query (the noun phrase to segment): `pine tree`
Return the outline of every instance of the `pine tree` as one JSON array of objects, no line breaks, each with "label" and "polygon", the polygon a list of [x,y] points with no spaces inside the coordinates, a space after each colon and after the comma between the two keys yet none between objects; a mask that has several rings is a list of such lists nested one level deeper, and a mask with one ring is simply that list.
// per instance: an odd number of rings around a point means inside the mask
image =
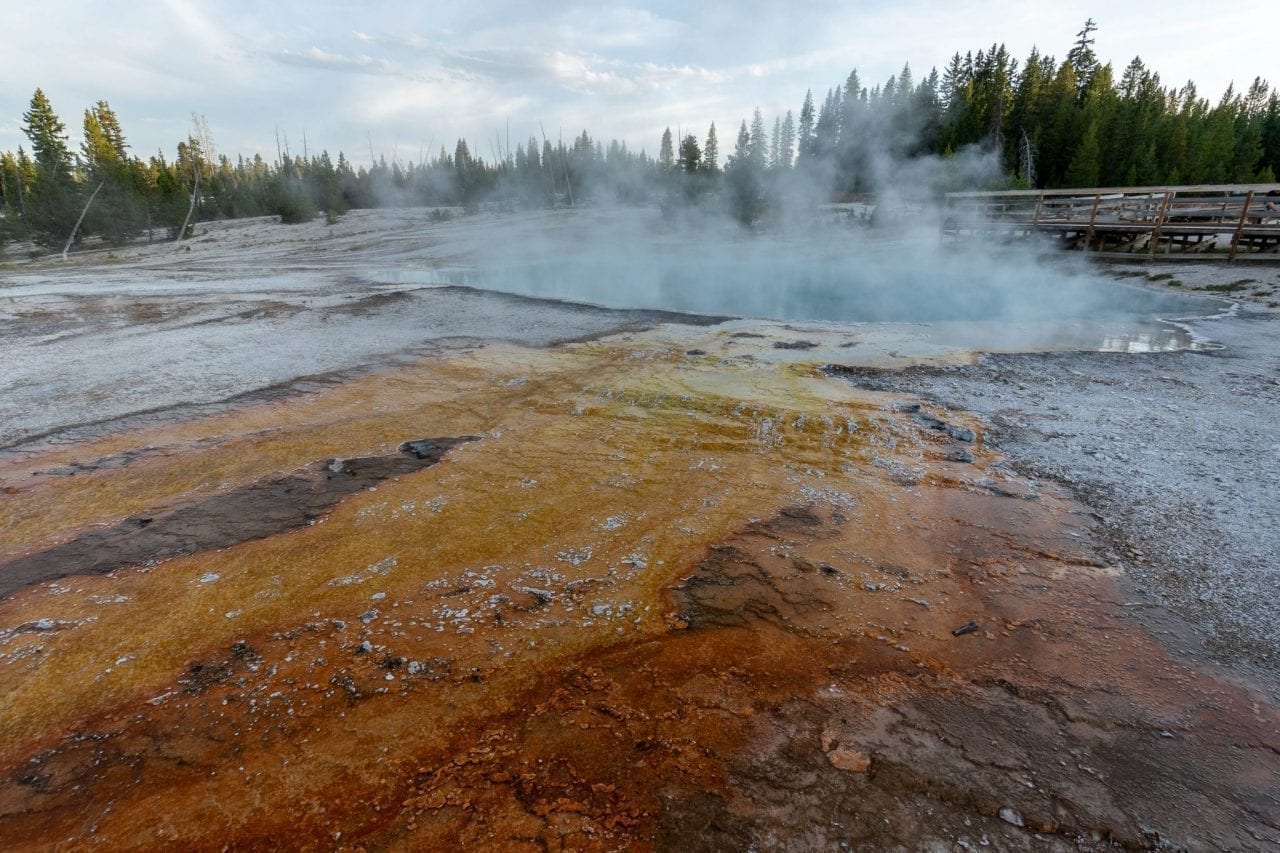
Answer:
[{"label": "pine tree", "polygon": [[913,97],[913,128],[917,142],[917,150],[926,153],[935,151],[940,132],[942,119],[942,109],[939,97],[940,80],[937,68],[932,68],[929,74],[917,89]]},{"label": "pine tree", "polygon": [[693,174],[699,171],[702,161],[702,154],[696,138],[693,134],[686,134],[680,145],[677,168],[687,174]]},{"label": "pine tree", "polygon": [[1280,91],[1273,91],[1268,99],[1265,111],[1260,119],[1263,151],[1263,169],[1270,169],[1273,175],[1280,172]]},{"label": "pine tree", "polygon": [[736,169],[745,166],[750,160],[750,148],[751,144],[750,135],[745,120],[741,122],[739,131],[736,138],[735,146],[730,165]]},{"label": "pine tree", "polygon": [[848,143],[859,130],[862,101],[862,87],[858,73],[855,68],[849,74],[841,91],[841,102],[838,120],[838,131],[842,148],[849,148]]},{"label": "pine tree", "polygon": [[815,156],[814,140],[815,110],[811,91],[807,90],[799,116],[799,121],[797,139],[797,153],[796,160],[797,166],[809,163]]},{"label": "pine tree", "polygon": [[896,98],[894,102],[894,106],[901,108],[909,104],[911,98],[914,93],[914,82],[909,62],[904,64],[897,78],[897,85]]},{"label": "pine tree", "polygon": [[826,158],[830,156],[837,150],[839,142],[839,121],[838,117],[839,103],[835,90],[828,90],[814,126],[814,133],[813,156],[817,158]]},{"label": "pine tree", "polygon": [[37,169],[47,180],[71,180],[72,159],[68,148],[64,125],[58,118],[42,89],[37,88],[32,97],[28,111],[23,114],[24,125],[23,130],[32,143],[32,152]]},{"label": "pine tree", "polygon": [[703,170],[711,174],[715,174],[719,172],[720,168],[719,163],[718,142],[714,122],[712,122],[709,128],[704,147],[703,148]]},{"label": "pine tree", "polygon": [[1076,79],[1072,63],[1068,60],[1061,64],[1050,86],[1047,98],[1052,110],[1047,117],[1039,143],[1040,155],[1039,173],[1045,187],[1059,186],[1077,144],[1080,110],[1076,100]]},{"label": "pine tree", "polygon": [[749,155],[753,168],[761,172],[766,168],[768,159],[768,142],[763,118],[760,109],[755,108],[749,134]]},{"label": "pine tree", "polygon": [[65,126],[58,118],[45,94],[38,87],[33,94],[29,108],[23,115],[23,131],[31,141],[35,168],[34,180],[27,190],[28,221],[33,234],[41,243],[52,244],[65,240],[79,216],[78,195],[72,176],[72,157],[67,145]]},{"label": "pine tree", "polygon": [[672,136],[669,126],[664,131],[661,138],[658,163],[663,172],[671,172],[675,166],[675,161]]},{"label": "pine tree", "polygon": [[944,71],[942,81],[942,93],[943,106],[950,112],[963,109],[965,89],[969,82],[969,75],[964,61],[959,52],[955,52]]},{"label": "pine tree", "polygon": [[1264,165],[1263,127],[1261,120],[1266,101],[1267,86],[1259,77],[1254,82],[1237,104],[1235,124],[1235,143],[1232,161],[1229,172],[1231,180],[1243,183],[1254,182]]},{"label": "pine tree", "polygon": [[770,141],[768,161],[768,167],[771,171],[775,171],[779,168],[779,164],[781,157],[781,116],[775,116],[775,120],[772,131]]},{"label": "pine tree", "polygon": [[1077,34],[1077,39],[1067,56],[1067,60],[1071,62],[1077,78],[1077,93],[1082,97],[1099,66],[1098,60],[1092,48],[1095,40],[1091,36],[1098,28],[1092,18],[1088,18],[1082,28]]},{"label": "pine tree", "polygon": [[[85,233],[97,233],[113,245],[121,245],[141,233],[146,222],[146,208],[138,173],[134,163],[129,159],[123,133],[117,117],[106,101],[98,101],[93,108],[85,111],[83,126],[84,140],[80,150],[89,188],[101,187],[86,215],[82,228]],[[222,212],[230,216],[234,211],[229,204]]]},{"label": "pine tree", "polygon": [[456,143],[453,158],[453,168],[459,202],[468,208],[472,205],[476,188],[473,171],[472,160],[468,144],[465,139],[459,138]]},{"label": "pine tree", "polygon": [[27,223],[25,213],[25,183],[30,183],[25,174],[24,161],[28,162],[24,151],[20,148],[17,156],[7,152],[0,153],[0,245],[6,240],[19,240],[27,235]]},{"label": "pine tree", "polygon": [[763,152],[754,152],[752,136],[744,120],[738,132],[734,151],[726,168],[726,177],[729,193],[729,204],[732,215],[745,225],[754,224],[763,213]]},{"label": "pine tree", "polygon": [[781,130],[778,164],[782,169],[790,169],[793,164],[796,132],[792,112],[788,110],[783,119]]},{"label": "pine tree", "polygon": [[1089,188],[1098,186],[1101,166],[1098,136],[1098,124],[1096,120],[1089,122],[1063,179],[1063,186]]}]

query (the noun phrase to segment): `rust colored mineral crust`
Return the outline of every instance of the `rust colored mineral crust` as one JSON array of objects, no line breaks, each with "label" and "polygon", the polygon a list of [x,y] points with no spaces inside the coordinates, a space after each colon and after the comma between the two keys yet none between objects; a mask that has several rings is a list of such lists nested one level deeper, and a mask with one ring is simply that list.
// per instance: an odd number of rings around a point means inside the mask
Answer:
[{"label": "rust colored mineral crust", "polygon": [[[822,849],[992,842],[1006,849],[1171,845],[1258,850],[1277,843],[1278,713],[1264,696],[1178,660],[1126,617],[1116,571],[1101,563],[1091,515],[1060,492],[1015,477],[981,441],[981,423],[853,388],[810,367],[688,356],[640,337],[547,350],[495,347],[361,378],[302,397],[0,461],[0,475],[18,491],[0,495],[0,575],[11,592],[0,604],[0,830],[6,848],[617,849]],[[272,484],[339,473],[344,461],[394,457],[406,440],[452,436],[428,465],[400,468],[252,536],[236,535],[237,514],[213,514]],[[95,575],[93,543],[107,530],[123,561]],[[164,519],[179,542],[146,559]],[[17,577],[12,567],[50,566],[57,554],[58,571]]]}]

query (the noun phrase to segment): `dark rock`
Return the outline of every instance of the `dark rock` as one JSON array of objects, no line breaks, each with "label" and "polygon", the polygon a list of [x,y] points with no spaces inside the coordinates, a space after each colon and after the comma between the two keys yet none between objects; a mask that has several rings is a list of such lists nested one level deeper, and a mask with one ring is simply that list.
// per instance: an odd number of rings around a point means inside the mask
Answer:
[{"label": "dark rock", "polygon": [[912,419],[924,427],[938,431],[943,431],[947,425],[944,421],[928,415],[919,412],[918,406],[915,410],[910,410],[912,415]]},{"label": "dark rock", "polygon": [[977,435],[971,430],[951,424],[937,418],[920,413],[917,406],[915,410],[909,409],[903,411],[911,411],[911,418],[918,423],[927,428],[944,433],[956,440],[964,442],[973,442]]},{"label": "dark rock", "polygon": [[43,551],[0,564],[0,599],[26,586],[75,574],[104,574],[120,568],[230,546],[304,526],[345,497],[392,477],[402,476],[431,466],[457,445],[478,439],[477,435],[421,439],[404,443],[397,454],[319,461],[293,473],[206,498],[162,515],[129,517],[111,528],[93,531]]}]

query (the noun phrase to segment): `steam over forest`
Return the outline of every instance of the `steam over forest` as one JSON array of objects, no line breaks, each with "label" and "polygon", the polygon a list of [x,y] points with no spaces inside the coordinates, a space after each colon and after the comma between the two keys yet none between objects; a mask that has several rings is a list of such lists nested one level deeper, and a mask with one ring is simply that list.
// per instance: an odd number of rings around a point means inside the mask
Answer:
[{"label": "steam over forest", "polygon": [[[977,151],[1003,166],[982,179],[991,189],[1013,186],[1045,188],[1274,181],[1280,166],[1280,94],[1259,77],[1243,92],[1230,87],[1215,104],[1200,95],[1193,82],[1170,88],[1137,57],[1119,73],[1093,53],[1094,23],[1088,21],[1063,59],[1033,51],[1020,62],[1002,44],[951,58],[943,70],[919,76],[909,67],[869,88],[855,71],[823,94],[805,93],[797,110],[767,118],[758,111],[735,128],[716,128],[674,139],[669,128],[656,141],[656,154],[593,138],[586,130],[570,141],[529,138],[510,151],[495,137],[487,160],[465,138],[418,163],[379,158],[369,167],[354,167],[343,153],[281,150],[272,162],[218,154],[206,123],[199,116],[171,162],[161,152],[145,159],[131,152],[120,120],[105,100],[83,111],[83,141],[73,150],[64,123],[39,88],[21,119],[31,147],[0,153],[0,242],[30,239],[50,246],[66,240],[92,195],[77,238],[93,234],[114,245],[165,231],[175,237],[187,220],[277,214],[287,223],[378,206],[476,206],[483,201],[513,208],[536,208],[593,201],[658,202],[720,208],[751,224],[779,214],[778,199],[800,193],[815,202],[876,192],[888,178],[884,165],[935,154],[946,162]],[[957,169],[951,187],[973,178]]]}]

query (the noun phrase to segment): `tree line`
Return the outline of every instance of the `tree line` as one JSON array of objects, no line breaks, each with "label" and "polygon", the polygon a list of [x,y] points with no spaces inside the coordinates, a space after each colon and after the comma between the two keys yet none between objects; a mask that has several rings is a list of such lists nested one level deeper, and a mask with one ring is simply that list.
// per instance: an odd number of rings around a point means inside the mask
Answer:
[{"label": "tree line", "polygon": [[380,159],[354,168],[344,154],[278,151],[275,161],[218,155],[206,123],[199,116],[171,162],[161,152],[145,159],[131,153],[119,119],[105,100],[84,110],[82,144],[73,151],[64,125],[39,88],[22,118],[31,149],[0,153],[0,241],[25,239],[53,246],[67,239],[83,213],[76,239],[93,234],[113,245],[159,234],[177,238],[189,221],[275,214],[287,223],[379,206],[476,206],[482,201],[523,208],[612,200],[723,209],[750,224],[783,210],[783,199],[799,194],[809,202],[876,192],[900,164],[933,154],[945,163],[960,151],[983,151],[1001,165],[994,187],[1046,188],[1204,183],[1272,183],[1280,166],[1280,94],[1259,77],[1242,93],[1230,87],[1215,104],[1200,96],[1193,82],[1170,88],[1137,57],[1118,76],[1094,54],[1094,21],[1088,20],[1061,61],[1034,49],[1019,63],[1002,44],[952,57],[941,73],[935,68],[917,82],[909,66],[868,89],[855,70],[818,100],[808,91],[799,109],[766,121],[760,110],[741,122],[723,159],[714,123],[704,137],[663,133],[656,157],[629,150],[625,142],[595,140],[585,131],[567,143],[531,137],[511,151],[494,139],[486,160],[463,139],[418,162]]}]

